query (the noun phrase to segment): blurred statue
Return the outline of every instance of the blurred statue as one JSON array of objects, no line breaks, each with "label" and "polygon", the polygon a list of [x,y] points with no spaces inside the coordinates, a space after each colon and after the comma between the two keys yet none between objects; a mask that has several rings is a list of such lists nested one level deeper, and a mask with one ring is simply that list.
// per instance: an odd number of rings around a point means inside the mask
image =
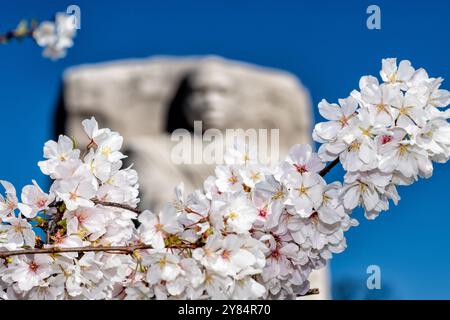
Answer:
[{"label": "blurred statue", "polygon": [[233,113],[237,111],[238,105],[238,101],[236,101],[236,82],[224,69],[222,65],[210,63],[193,70],[187,77],[188,92],[186,98],[183,102],[183,116],[187,119],[188,123],[192,123],[196,120],[202,120],[204,128],[219,128],[224,129],[224,126]]},{"label": "blurred statue", "polygon": [[279,152],[282,157],[293,144],[310,142],[311,107],[308,94],[295,77],[285,72],[227,60],[216,57],[199,58],[157,58],[74,67],[65,73],[63,95],[58,112],[56,130],[75,136],[82,136],[80,123],[84,119],[94,115],[101,125],[119,131],[124,137],[125,148],[130,156],[128,162],[134,164],[140,175],[142,207],[156,209],[173,198],[173,188],[182,181],[188,191],[201,187],[203,180],[213,172],[214,166],[202,164],[174,164],[171,158],[172,149],[175,143],[169,135],[176,129],[184,129],[192,134],[192,139],[202,140],[202,136],[194,135],[194,121],[201,121],[203,131],[210,129],[224,130],[229,129],[279,129]]},{"label": "blurred statue", "polygon": [[[309,143],[312,118],[308,92],[293,75],[285,72],[215,57],[172,58],[163,57],[74,67],[65,72],[63,92],[57,115],[57,131],[81,137],[81,120],[94,115],[102,127],[108,127],[120,132],[124,137],[126,153],[130,155],[128,161],[139,173],[141,196],[141,207],[156,210],[164,203],[172,200],[174,187],[183,182],[188,192],[201,187],[205,178],[213,173],[214,165],[189,163],[175,164],[171,156],[175,143],[171,138],[171,133],[182,128],[193,142],[202,142],[202,135],[194,130],[194,121],[201,121],[203,131],[216,129],[222,132],[228,129],[279,129],[279,152],[282,157],[287,153],[289,147],[297,143]],[[315,274],[312,285],[319,284],[323,291],[317,298],[329,298],[327,272]]]}]

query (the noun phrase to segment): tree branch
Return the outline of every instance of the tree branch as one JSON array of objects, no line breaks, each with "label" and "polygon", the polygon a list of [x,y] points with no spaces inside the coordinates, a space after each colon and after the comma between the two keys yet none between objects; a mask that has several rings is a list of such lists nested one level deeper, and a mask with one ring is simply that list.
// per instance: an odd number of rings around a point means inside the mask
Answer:
[{"label": "tree branch", "polygon": [[[11,250],[0,251],[0,258],[6,258],[12,256],[22,255],[29,254],[49,254],[83,252],[105,252],[117,254],[132,254],[134,251],[139,250],[152,249],[152,246],[147,244],[138,244],[140,245],[120,246],[96,246],[76,247],[72,247],[66,248],[56,247],[37,249]],[[179,244],[175,245],[169,245],[164,249],[194,249],[199,246],[196,244]]]},{"label": "tree branch", "polygon": [[319,172],[319,176],[320,175],[323,177],[334,167],[340,162],[339,156],[338,158],[337,158],[331,162],[323,169]]},{"label": "tree branch", "polygon": [[0,44],[5,44],[14,39],[19,39],[17,40],[23,39],[28,37],[32,37],[33,34],[37,26],[36,22],[32,22],[30,28],[25,30],[26,31],[21,32],[17,29],[11,30],[3,34],[0,34]]},{"label": "tree branch", "polygon": [[302,297],[312,295],[316,295],[320,293],[320,292],[319,288],[314,288],[310,289],[304,294],[299,297]]},{"label": "tree branch", "polygon": [[140,214],[141,212],[141,210],[132,207],[127,205],[113,202],[109,202],[97,200],[98,199],[93,199],[94,204],[109,207],[113,207],[131,211],[135,213]]}]

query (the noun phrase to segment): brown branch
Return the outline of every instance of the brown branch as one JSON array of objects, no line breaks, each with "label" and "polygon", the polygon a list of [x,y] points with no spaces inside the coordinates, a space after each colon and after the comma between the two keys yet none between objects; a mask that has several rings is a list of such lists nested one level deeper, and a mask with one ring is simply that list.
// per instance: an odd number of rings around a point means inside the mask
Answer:
[{"label": "brown branch", "polygon": [[27,29],[26,32],[22,33],[18,33],[17,29],[11,30],[2,34],[0,34],[0,44],[5,44],[14,39],[16,39],[20,40],[28,37],[32,37],[33,34],[36,29],[37,25],[33,22],[31,25],[30,29]]},{"label": "brown branch", "polygon": [[[50,254],[82,252],[105,252],[117,254],[133,254],[135,250],[140,250],[151,249],[153,246],[146,244],[138,244],[140,245],[120,246],[96,246],[76,247],[66,248],[56,247],[37,249],[12,250],[8,251],[9,250],[0,251],[0,258],[4,258],[12,256],[22,255],[29,254]],[[169,245],[164,249],[194,249],[198,247],[198,245],[189,243],[188,244],[184,243],[185,244]]]},{"label": "brown branch", "polygon": [[93,204],[109,207],[113,207],[122,209],[134,212],[135,213],[140,214],[141,212],[141,210],[132,207],[128,205],[117,203],[113,202],[101,201],[97,199],[94,199],[91,201],[95,203]]},{"label": "brown branch", "polygon": [[312,295],[316,295],[320,293],[320,292],[319,288],[314,288],[310,289],[304,294],[299,297],[302,297]]},{"label": "brown branch", "polygon": [[331,162],[323,169],[319,172],[319,176],[320,175],[323,177],[334,167],[340,162],[339,156],[338,158],[337,158]]}]

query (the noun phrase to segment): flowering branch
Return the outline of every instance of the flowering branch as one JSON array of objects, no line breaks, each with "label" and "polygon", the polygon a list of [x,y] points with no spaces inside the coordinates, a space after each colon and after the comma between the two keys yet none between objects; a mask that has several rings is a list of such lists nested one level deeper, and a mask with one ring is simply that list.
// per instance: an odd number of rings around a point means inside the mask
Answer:
[{"label": "flowering branch", "polygon": [[67,49],[73,46],[73,39],[76,34],[76,21],[74,16],[60,12],[56,14],[54,21],[45,21],[38,23],[33,19],[29,24],[27,20],[22,20],[16,28],[0,35],[0,44],[6,44],[15,39],[20,40],[30,37],[35,41],[37,45],[44,48],[43,56],[55,60],[65,57]]},{"label": "flowering branch", "polygon": [[[309,288],[309,278],[312,271],[323,267],[332,256],[346,249],[345,231],[359,223],[350,215],[357,206],[363,207],[366,217],[372,220],[399,200],[396,186],[413,184],[419,177],[428,178],[433,174],[433,162],[446,163],[450,157],[450,137],[449,110],[440,111],[450,103],[450,92],[439,88],[443,79],[429,77],[425,70],[412,68],[408,60],[397,65],[395,58],[382,61],[382,83],[374,77],[366,76],[360,80],[360,91],[354,90],[348,98],[339,100],[339,105],[321,101],[318,112],[328,121],[315,125],[313,139],[321,144],[318,153],[313,153],[310,145],[296,145],[291,148],[286,158],[272,169],[262,165],[253,146],[237,146],[226,154],[226,164],[217,166],[213,175],[206,180],[202,188],[185,195],[182,184],[175,189],[175,199],[156,212],[141,211],[131,205],[139,202],[138,175],[132,168],[120,168],[125,155],[120,152],[124,138],[107,128],[100,129],[94,117],[81,123],[91,142],[83,155],[70,138],[62,135],[55,141],[48,141],[44,147],[44,160],[39,162],[40,170],[54,180],[47,194],[36,183],[23,187],[20,203],[13,184],[0,180],[6,191],[0,198],[0,241],[13,250],[0,251],[0,257],[8,258],[0,277],[8,290],[0,292],[16,298],[44,297],[54,299],[164,298],[185,299],[293,299],[302,294],[316,294],[318,290]],[[345,172],[343,182],[328,183],[323,179],[340,162]],[[36,239],[35,227],[41,227],[56,247],[48,248]],[[52,220],[47,222],[41,218],[40,213],[48,213]],[[59,253],[84,252],[73,257]],[[136,222],[135,217],[124,210],[139,214]],[[124,288],[118,296],[113,289]],[[100,242],[114,245],[98,246]],[[112,255],[102,255],[98,252],[108,252]]]},{"label": "flowering branch", "polygon": [[[0,258],[4,259],[8,257],[20,255],[33,254],[47,254],[70,253],[97,252],[105,252],[117,254],[133,254],[137,250],[153,249],[153,246],[146,244],[138,244],[140,245],[117,246],[97,246],[75,247],[66,248],[56,247],[37,249],[11,250],[0,251]],[[175,244],[165,247],[168,249],[193,249],[199,247],[195,244]]]},{"label": "flowering branch", "polygon": [[33,36],[33,32],[36,30],[37,26],[37,22],[34,20],[32,20],[31,25],[28,29],[28,23],[26,20],[22,20],[16,28],[7,32],[3,34],[0,34],[0,44],[6,44],[10,41],[14,39],[21,40],[27,37],[31,37]]}]

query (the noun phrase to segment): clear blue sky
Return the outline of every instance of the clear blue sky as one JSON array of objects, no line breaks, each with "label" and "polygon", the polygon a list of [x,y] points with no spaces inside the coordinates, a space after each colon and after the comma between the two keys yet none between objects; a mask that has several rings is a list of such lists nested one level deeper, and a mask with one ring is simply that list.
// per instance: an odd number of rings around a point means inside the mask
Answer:
[{"label": "clear blue sky", "polygon": [[[231,58],[288,70],[296,74],[310,90],[315,106],[323,98],[333,101],[348,94],[356,86],[361,75],[378,73],[382,57],[397,57],[411,60],[415,66],[424,66],[432,75],[450,78],[448,24],[450,5],[448,1],[315,1],[221,1],[125,1],[83,0],[61,1],[52,0],[31,1],[2,1],[0,13],[0,31],[14,27],[21,18],[49,19],[55,11],[64,11],[69,4],[80,5],[82,13],[82,28],[67,58],[55,63],[40,57],[40,50],[30,41],[0,47],[0,83],[1,137],[0,176],[21,187],[34,177],[43,184],[46,180],[41,176],[36,164],[42,155],[42,145],[52,134],[52,117],[63,70],[69,66],[106,60],[166,54],[171,55],[216,54]],[[402,202],[373,222],[361,221],[361,225],[348,233],[348,248],[345,253],[335,256],[332,262],[333,280],[353,278],[362,288],[365,284],[367,265],[375,264],[381,267],[383,288],[389,288],[393,298],[416,298],[435,299],[450,298],[450,220],[448,201],[449,165],[437,165],[431,179],[400,190]],[[374,3],[381,7],[382,30],[370,31],[365,27],[367,6]],[[339,179],[342,173],[338,169],[330,178]]]}]

